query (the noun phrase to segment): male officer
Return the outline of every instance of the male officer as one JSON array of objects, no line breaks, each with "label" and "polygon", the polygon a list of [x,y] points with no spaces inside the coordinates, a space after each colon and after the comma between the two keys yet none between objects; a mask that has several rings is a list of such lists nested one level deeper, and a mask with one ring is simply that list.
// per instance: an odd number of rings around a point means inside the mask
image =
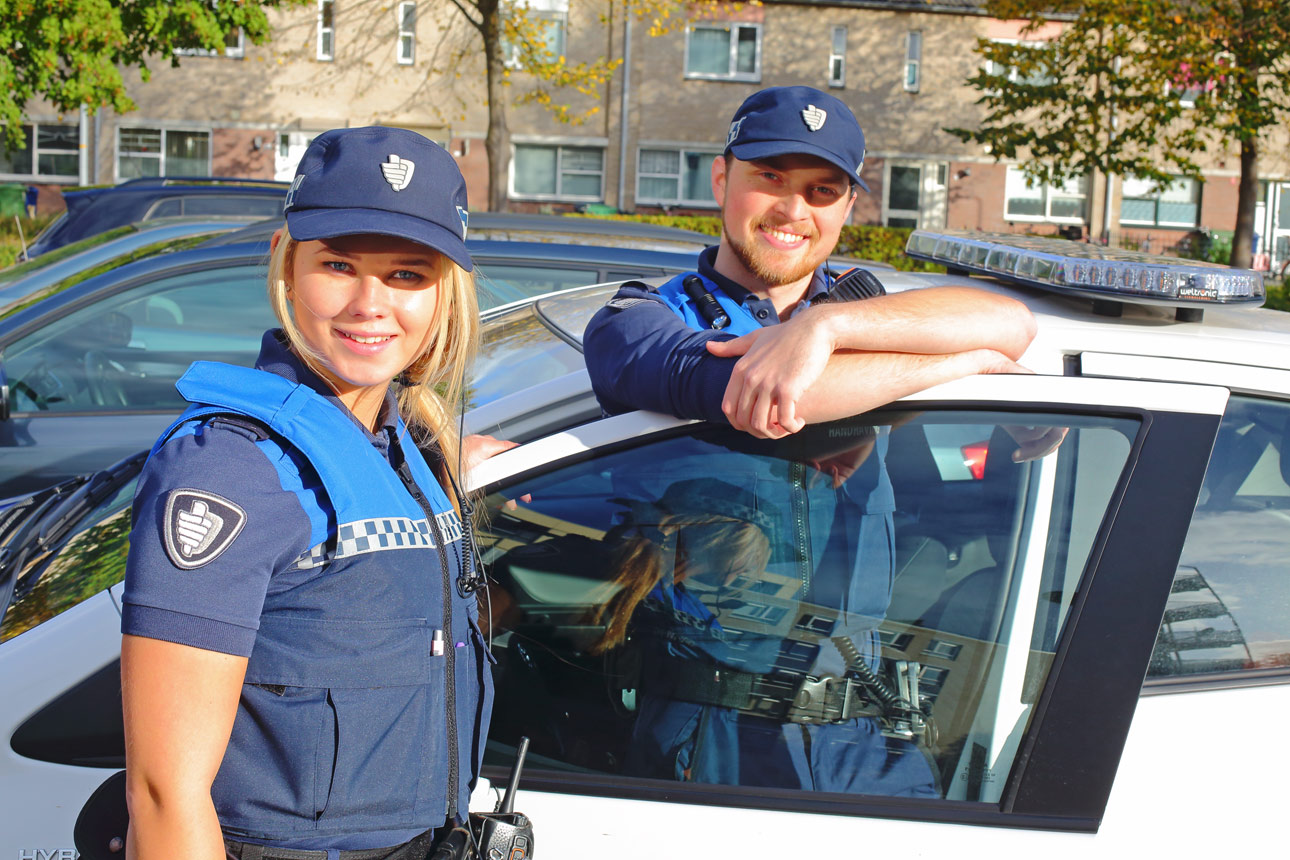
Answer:
[{"label": "male officer", "polygon": [[627,286],[590,321],[583,338],[587,365],[596,394],[608,413],[647,409],[688,417],[722,421],[762,437],[778,438],[816,422],[849,416],[945,381],[977,373],[1022,371],[1015,363],[1034,335],[1033,318],[1021,303],[984,291],[955,287],[911,291],[857,302],[823,303],[833,279],[824,266],[854,205],[865,153],[864,136],[851,110],[840,100],[810,87],[767,88],[749,97],[733,116],[723,157],[714,160],[711,171],[712,192],[721,206],[723,228],[720,244],[700,254],[697,275],[731,320],[722,330],[709,328],[679,276],[657,291]]},{"label": "male officer", "polygon": [[[941,382],[976,373],[1021,371],[1016,362],[1033,337],[1034,322],[1023,304],[988,292],[954,287],[913,291],[843,303],[828,301],[834,275],[823,267],[855,202],[865,151],[864,136],[852,112],[840,100],[806,86],[764,89],[748,98],[732,118],[724,155],[713,162],[710,180],[724,223],[720,243],[699,255],[697,272],[679,276],[657,290],[627,285],[592,319],[584,334],[584,351],[593,386],[606,412],[646,409],[720,422],[768,439],[782,438],[816,422],[845,418]],[[708,716],[677,726],[637,722],[637,760],[653,758],[653,771],[684,779],[877,794],[937,796],[935,776],[912,743],[885,735],[872,715],[836,717],[857,707],[851,681],[825,695],[822,715],[794,712],[826,678],[857,678],[880,667],[876,630],[889,604],[894,567],[893,490],[885,470],[886,428],[856,437],[850,457],[835,451],[789,454],[753,440],[727,442],[740,453],[696,458],[692,472],[720,463],[721,477],[750,493],[757,508],[783,513],[767,534],[776,550],[767,568],[767,582],[792,577],[802,584],[793,599],[777,602],[794,631],[772,643],[761,625],[747,626],[721,604],[691,618],[677,618],[676,629],[712,630],[722,648],[687,647],[693,670],[670,666],[672,675],[710,680],[659,686],[667,696]],[[788,684],[785,700],[745,691]],[[832,471],[831,483],[809,476]]]}]

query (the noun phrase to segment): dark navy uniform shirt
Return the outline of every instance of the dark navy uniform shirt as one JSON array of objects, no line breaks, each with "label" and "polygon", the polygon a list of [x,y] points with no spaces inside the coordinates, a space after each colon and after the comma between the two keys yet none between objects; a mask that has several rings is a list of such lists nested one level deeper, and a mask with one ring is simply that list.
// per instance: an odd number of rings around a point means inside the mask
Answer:
[{"label": "dark navy uniform shirt", "polygon": [[[687,418],[726,422],[720,406],[736,359],[712,357],[704,345],[710,340],[730,340],[735,336],[724,331],[691,329],[650,287],[627,285],[591,319],[582,337],[587,367],[598,400],[609,415],[643,408]],[[746,309],[761,326],[777,325],[780,321],[771,300],[756,295],[713,269],[718,248],[714,246],[699,254],[697,271]],[[822,266],[812,278],[803,301],[792,312],[796,315],[829,290],[829,276]]]},{"label": "dark navy uniform shirt", "polygon": [[[134,522],[165,521],[159,512],[148,508],[163,504],[171,487],[193,488],[236,502],[245,513],[246,525],[224,552],[199,568],[179,574],[166,557],[163,542],[132,541],[131,568],[123,598],[123,632],[241,656],[250,656],[266,594],[272,589],[290,587],[290,576],[273,577],[275,571],[283,571],[326,537],[327,519],[333,512],[319,481],[302,456],[290,464],[275,463],[265,456],[254,429],[217,418],[180,430],[151,457],[140,478]],[[265,334],[256,367],[315,390],[348,416],[349,412],[327,384],[298,360],[272,332]],[[354,419],[375,449],[387,459],[398,409],[393,392],[388,392],[380,413],[378,433],[373,434]]]}]

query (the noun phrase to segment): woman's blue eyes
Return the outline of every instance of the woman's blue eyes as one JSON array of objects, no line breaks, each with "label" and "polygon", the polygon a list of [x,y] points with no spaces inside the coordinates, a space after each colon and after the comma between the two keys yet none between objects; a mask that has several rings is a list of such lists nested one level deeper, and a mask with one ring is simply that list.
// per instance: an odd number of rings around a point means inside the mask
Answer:
[{"label": "woman's blue eyes", "polygon": [[[389,275],[389,281],[419,281],[424,277],[421,273],[410,270],[397,270]],[[331,270],[343,274],[351,274],[355,271],[351,263],[340,260],[326,260],[322,265]]]}]

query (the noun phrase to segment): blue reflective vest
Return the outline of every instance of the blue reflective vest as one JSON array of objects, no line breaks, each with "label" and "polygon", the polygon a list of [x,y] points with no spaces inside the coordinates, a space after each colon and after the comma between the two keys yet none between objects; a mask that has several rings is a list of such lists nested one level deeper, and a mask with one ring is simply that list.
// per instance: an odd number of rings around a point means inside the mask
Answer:
[{"label": "blue reflective vest", "polygon": [[657,293],[670,308],[690,327],[699,330],[706,330],[710,328],[708,322],[700,315],[694,302],[684,291],[683,282],[690,277],[698,277],[728,315],[731,322],[723,331],[738,336],[758,330],[761,326],[746,307],[728,296],[719,285],[697,273],[686,273],[675,277],[657,289]]},{"label": "blue reflective vest", "polygon": [[174,429],[215,413],[247,415],[272,431],[263,448],[281,472],[294,469],[290,448],[307,460],[321,482],[334,513],[322,541],[274,577],[285,577],[288,588],[271,588],[265,602],[232,733],[212,794],[222,827],[229,836],[268,841],[378,831],[423,830],[466,815],[471,784],[481,762],[492,698],[491,657],[479,629],[475,597],[459,595],[455,580],[461,564],[461,521],[414,444],[401,447],[422,499],[418,500],[352,419],[314,391],[270,372],[199,361],[176,384],[181,394],[193,405],[157,443],[158,449]]}]

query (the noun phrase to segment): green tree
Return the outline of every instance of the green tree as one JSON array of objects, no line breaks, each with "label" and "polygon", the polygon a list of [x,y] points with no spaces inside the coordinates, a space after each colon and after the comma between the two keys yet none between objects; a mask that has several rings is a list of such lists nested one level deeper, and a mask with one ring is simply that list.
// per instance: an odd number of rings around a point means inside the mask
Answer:
[{"label": "green tree", "polygon": [[[1240,146],[1242,175],[1231,263],[1248,267],[1257,187],[1258,141],[1283,122],[1289,109],[1290,5],[1277,0],[989,0],[985,11],[998,19],[1026,19],[1022,42],[1014,44],[979,40],[976,50],[988,64],[967,82],[982,93],[978,101],[987,111],[979,127],[946,129],[963,141],[981,144],[997,159],[1023,159],[1023,171],[1035,182],[1061,182],[1094,172],[1151,179],[1162,185],[1179,175],[1202,179],[1199,157],[1217,147]],[[1055,22],[1061,33],[1041,40],[1037,36]]]},{"label": "green tree", "polygon": [[270,34],[264,8],[301,3],[308,0],[0,0],[0,119],[10,148],[23,145],[21,126],[26,118],[26,106],[35,99],[44,99],[59,111],[110,107],[122,113],[133,108],[122,75],[122,67],[138,67],[146,81],[149,61],[158,60],[179,64],[178,51],[187,48],[223,49],[226,36],[240,28],[250,42],[263,43]]}]

